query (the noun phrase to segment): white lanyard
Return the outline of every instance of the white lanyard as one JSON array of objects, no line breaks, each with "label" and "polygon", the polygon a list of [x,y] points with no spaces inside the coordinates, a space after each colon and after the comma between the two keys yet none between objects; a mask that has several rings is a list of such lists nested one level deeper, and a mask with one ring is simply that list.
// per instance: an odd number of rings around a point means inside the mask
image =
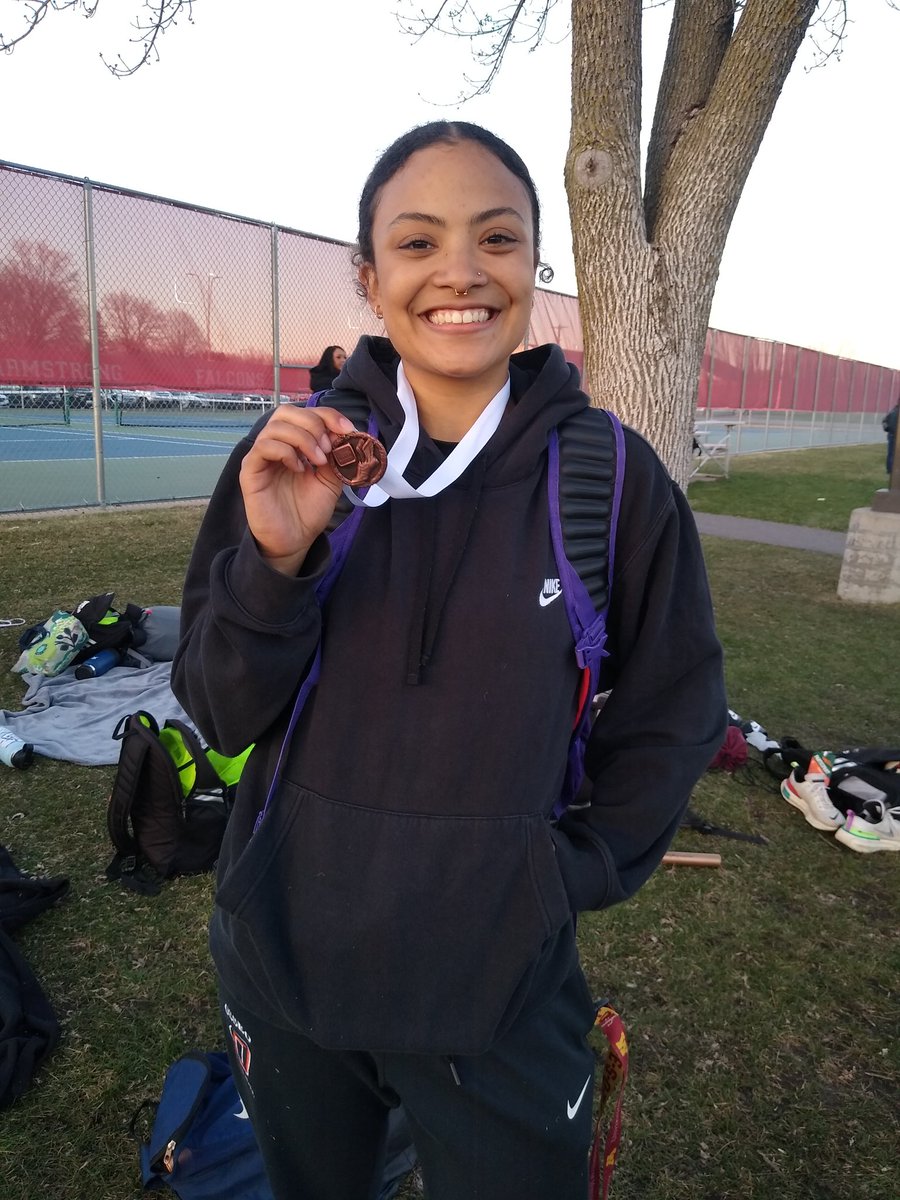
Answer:
[{"label": "white lanyard", "polygon": [[386,470],[380,481],[370,487],[364,497],[357,496],[347,484],[343,491],[356,506],[378,507],[391,497],[411,499],[434,496],[458,478],[486,444],[498,427],[510,395],[509,378],[454,449],[432,474],[417,488],[412,487],[402,476],[419,441],[419,425],[416,402],[401,361],[397,373],[397,393],[405,418],[400,434],[388,454]]}]

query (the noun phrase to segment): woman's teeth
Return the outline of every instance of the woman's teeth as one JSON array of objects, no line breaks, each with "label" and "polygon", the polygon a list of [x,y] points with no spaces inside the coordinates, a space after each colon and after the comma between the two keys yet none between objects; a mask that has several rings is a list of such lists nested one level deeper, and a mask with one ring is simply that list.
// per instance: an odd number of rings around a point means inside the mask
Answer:
[{"label": "woman's teeth", "polygon": [[429,322],[436,325],[482,323],[487,322],[490,318],[490,310],[483,309],[449,310],[434,310],[429,313],[427,318]]}]

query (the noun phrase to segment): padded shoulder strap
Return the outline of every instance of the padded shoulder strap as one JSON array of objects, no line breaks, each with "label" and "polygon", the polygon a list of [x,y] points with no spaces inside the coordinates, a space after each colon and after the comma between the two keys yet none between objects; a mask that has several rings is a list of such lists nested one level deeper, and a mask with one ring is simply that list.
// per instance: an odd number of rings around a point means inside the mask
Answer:
[{"label": "padded shoulder strap", "polygon": [[604,611],[608,606],[612,579],[616,528],[620,503],[624,464],[624,441],[618,419],[604,410],[586,408],[564,421],[558,428],[559,460],[558,496],[560,521],[565,555],[583,583],[597,612]]},{"label": "padded shoulder strap", "polygon": [[570,742],[564,781],[553,811],[558,819],[578,794],[584,772],[584,753],[591,726],[591,701],[598,688],[601,662],[606,653],[606,616],[612,588],[616,533],[624,475],[624,438],[620,421],[611,413],[587,407],[551,431],[548,446],[548,496],[552,542],[560,576],[565,606],[573,636],[576,660],[582,673],[574,730]]}]

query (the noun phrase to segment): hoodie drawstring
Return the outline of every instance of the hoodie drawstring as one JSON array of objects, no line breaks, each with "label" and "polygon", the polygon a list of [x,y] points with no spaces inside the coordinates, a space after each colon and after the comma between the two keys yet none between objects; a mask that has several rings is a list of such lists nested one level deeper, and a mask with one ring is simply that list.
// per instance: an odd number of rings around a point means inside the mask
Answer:
[{"label": "hoodie drawstring", "polygon": [[422,547],[428,561],[423,562],[418,582],[422,603],[415,605],[420,618],[410,633],[407,664],[407,683],[414,686],[420,684],[422,670],[428,665],[435,645],[447,600],[467,548],[480,503],[487,469],[486,456],[481,453],[472,463],[463,507],[452,534],[453,541],[446,556],[441,554],[441,562],[446,564],[442,570],[436,570],[437,548],[437,506],[428,500],[418,502],[428,506],[428,545]]}]

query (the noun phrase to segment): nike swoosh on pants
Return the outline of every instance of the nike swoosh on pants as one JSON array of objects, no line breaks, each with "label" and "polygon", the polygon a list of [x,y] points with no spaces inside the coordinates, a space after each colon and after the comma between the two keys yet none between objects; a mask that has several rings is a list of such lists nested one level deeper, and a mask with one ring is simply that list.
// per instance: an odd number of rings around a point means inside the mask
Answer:
[{"label": "nike swoosh on pants", "polygon": [[577,1113],[591,1081],[591,1076],[588,1077],[574,1105],[567,1102],[567,1113],[568,1119],[572,1120]]}]

